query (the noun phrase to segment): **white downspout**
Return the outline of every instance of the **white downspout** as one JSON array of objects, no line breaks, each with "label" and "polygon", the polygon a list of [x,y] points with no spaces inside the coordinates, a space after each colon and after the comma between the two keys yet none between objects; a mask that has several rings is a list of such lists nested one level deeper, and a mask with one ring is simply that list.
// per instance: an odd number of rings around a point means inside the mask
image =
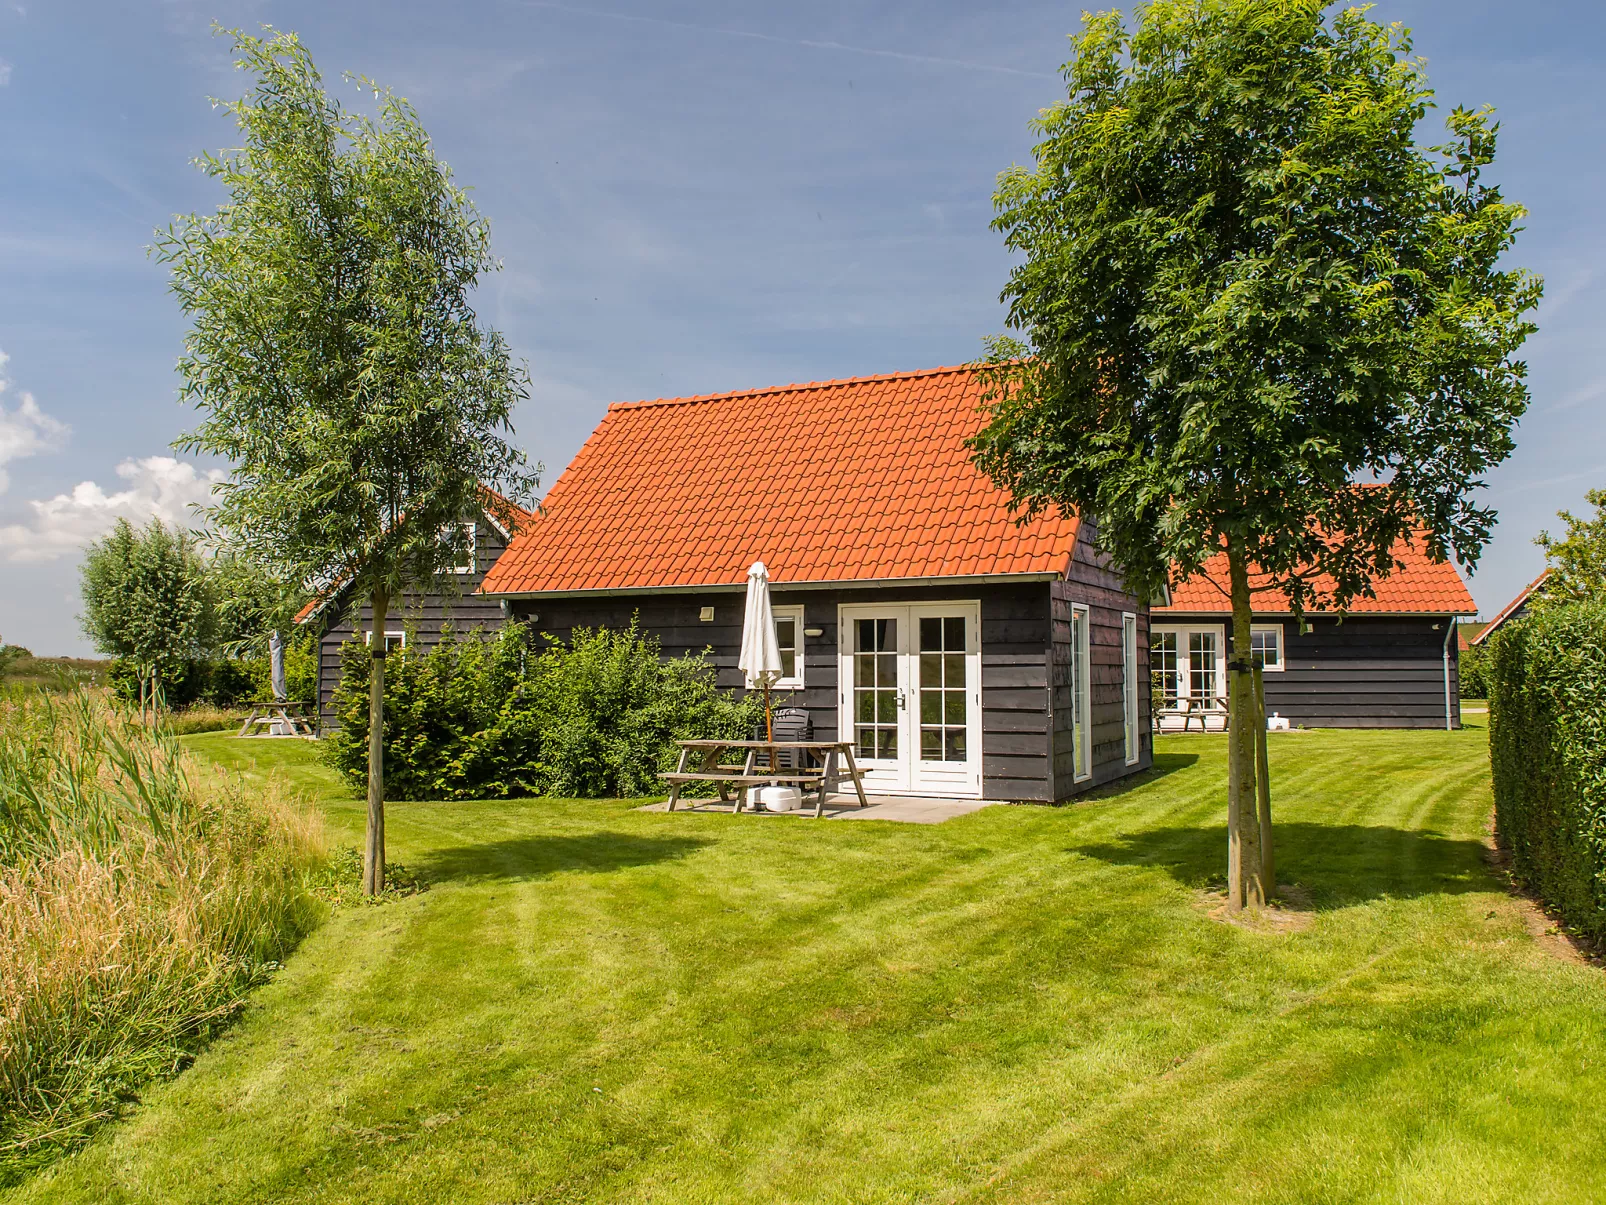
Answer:
[{"label": "white downspout", "polygon": [[1453,731],[1450,668],[1450,643],[1457,631],[1456,617],[1450,616],[1447,622],[1447,631],[1443,649],[1443,674],[1446,720],[1446,731]]}]

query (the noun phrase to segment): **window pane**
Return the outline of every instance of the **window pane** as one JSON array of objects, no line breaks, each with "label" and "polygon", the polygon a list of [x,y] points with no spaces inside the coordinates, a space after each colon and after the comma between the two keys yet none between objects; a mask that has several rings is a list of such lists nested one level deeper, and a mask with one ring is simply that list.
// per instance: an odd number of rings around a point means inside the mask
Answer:
[{"label": "window pane", "polygon": [[964,729],[945,729],[945,760],[962,762],[966,760],[966,735]]},{"label": "window pane", "polygon": [[875,728],[868,726],[862,725],[855,728],[855,756],[869,758],[875,757]]},{"label": "window pane", "polygon": [[942,621],[934,617],[922,617],[919,621],[920,652],[931,652],[942,651]]},{"label": "window pane", "polygon": [[966,693],[961,690],[944,692],[945,704],[945,712],[944,719],[947,724],[963,726],[966,722]]},{"label": "window pane", "polygon": [[783,650],[796,648],[796,621],[790,617],[776,617],[776,624],[777,640]]},{"label": "window pane", "polygon": [[796,679],[796,655],[795,651],[783,645],[780,658],[783,678]]},{"label": "window pane", "polygon": [[925,688],[934,688],[942,686],[942,656],[937,653],[922,653],[919,659],[920,669],[920,687]]},{"label": "window pane", "polygon": [[878,686],[890,688],[897,686],[897,671],[896,656],[879,653],[875,658],[876,668],[876,681]]},{"label": "window pane", "polygon": [[875,658],[870,655],[860,655],[855,658],[855,684],[859,687],[872,687],[875,683]]},{"label": "window pane", "polygon": [[941,760],[943,756],[943,745],[942,728],[923,728],[921,732],[921,750],[920,755],[922,760]]},{"label": "window pane", "polygon": [[952,688],[962,688],[967,685],[965,667],[965,656],[961,653],[950,653],[945,655],[943,659],[945,668],[945,686]]},{"label": "window pane", "polygon": [[855,720],[861,722],[870,722],[874,721],[875,696],[873,691],[855,691]]},{"label": "window pane", "polygon": [[881,723],[897,723],[897,697],[895,691],[875,691],[877,721]]},{"label": "window pane", "polygon": [[966,649],[965,630],[965,617],[948,617],[943,620],[944,630],[944,645],[947,650],[962,652]]},{"label": "window pane", "polygon": [[897,754],[896,728],[877,728],[877,756],[882,759],[895,759]]},{"label": "window pane", "polygon": [[920,719],[922,724],[940,724],[943,719],[943,692],[936,690],[921,690],[920,695]]}]

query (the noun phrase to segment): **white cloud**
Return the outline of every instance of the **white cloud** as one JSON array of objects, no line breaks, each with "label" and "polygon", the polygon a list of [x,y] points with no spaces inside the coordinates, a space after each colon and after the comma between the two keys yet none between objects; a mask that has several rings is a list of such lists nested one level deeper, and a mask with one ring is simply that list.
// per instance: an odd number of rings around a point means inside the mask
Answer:
[{"label": "white cloud", "polygon": [[128,486],[110,494],[94,481],[82,481],[69,493],[27,503],[32,513],[29,521],[0,527],[0,548],[12,562],[50,561],[74,554],[91,541],[105,534],[120,517],[140,526],[153,518],[185,526],[195,522],[195,507],[208,503],[213,487],[227,476],[221,469],[200,470],[197,466],[165,455],[123,460],[115,470]]},{"label": "white cloud", "polygon": [[12,65],[4,59],[0,59],[0,88],[9,85],[12,71]]},{"label": "white cloud", "polygon": [[[7,410],[0,396],[0,494],[9,488],[9,478],[5,466],[11,462],[59,447],[69,432],[68,426],[44,413],[31,393],[21,392],[17,409]],[[0,350],[0,395],[6,392],[9,382],[4,375],[4,367],[10,357]]]}]

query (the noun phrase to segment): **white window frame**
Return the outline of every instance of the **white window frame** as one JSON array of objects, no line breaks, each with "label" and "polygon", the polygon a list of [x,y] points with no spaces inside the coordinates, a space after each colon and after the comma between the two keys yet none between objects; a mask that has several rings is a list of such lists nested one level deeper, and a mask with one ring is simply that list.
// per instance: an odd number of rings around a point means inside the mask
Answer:
[{"label": "white window frame", "polygon": [[1122,675],[1125,763],[1129,766],[1136,764],[1141,757],[1141,745],[1138,685],[1138,618],[1135,613],[1122,612],[1123,651],[1123,677]]},{"label": "white window frame", "polygon": [[774,684],[775,689],[786,690],[802,690],[805,685],[805,664],[804,607],[800,605],[773,605],[772,611],[777,623],[777,640],[779,644],[779,620],[786,618],[794,621],[794,658],[795,674],[789,677],[783,677]]},{"label": "white window frame", "polygon": [[1268,663],[1262,667],[1264,672],[1283,672],[1286,668],[1286,649],[1282,624],[1252,624],[1251,629],[1252,636],[1251,645],[1253,641],[1253,635],[1261,633],[1275,633],[1276,659],[1276,664]]},{"label": "white window frame", "polygon": [[473,521],[465,521],[455,525],[459,528],[466,530],[468,546],[468,563],[464,565],[452,565],[450,572],[460,575],[468,575],[477,572],[477,523]]},{"label": "white window frame", "polygon": [[[387,629],[385,633],[386,650],[387,654],[394,648],[406,648],[406,630],[391,630]],[[371,647],[373,630],[364,630],[365,643]]]},{"label": "white window frame", "polygon": [[1093,776],[1091,732],[1092,726],[1091,705],[1090,608],[1084,604],[1072,604],[1071,642],[1073,701],[1072,727],[1074,754],[1073,782],[1086,782]]}]

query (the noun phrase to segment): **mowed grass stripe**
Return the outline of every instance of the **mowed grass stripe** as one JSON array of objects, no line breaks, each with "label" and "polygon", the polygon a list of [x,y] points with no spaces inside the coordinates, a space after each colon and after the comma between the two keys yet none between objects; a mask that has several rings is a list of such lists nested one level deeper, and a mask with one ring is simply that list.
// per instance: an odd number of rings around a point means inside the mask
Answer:
[{"label": "mowed grass stripe", "polygon": [[[1597,1109],[1606,1018],[1600,973],[1544,954],[1482,856],[1489,797],[1482,733],[1293,733],[1272,742],[1281,879],[1307,888],[1315,910],[1303,931],[1261,933],[1207,916],[1225,859],[1222,739],[1163,738],[1159,770],[1135,785],[1068,808],[993,808],[937,827],[644,812],[618,800],[393,805],[392,853],[434,881],[425,895],[341,913],[312,937],[233,1034],[80,1157],[15,1194],[16,1201],[1197,1201],[1546,1201],[1606,1196]],[[332,827],[356,842],[361,808],[298,744],[197,737],[192,743],[222,760],[278,762],[325,799]]]}]

